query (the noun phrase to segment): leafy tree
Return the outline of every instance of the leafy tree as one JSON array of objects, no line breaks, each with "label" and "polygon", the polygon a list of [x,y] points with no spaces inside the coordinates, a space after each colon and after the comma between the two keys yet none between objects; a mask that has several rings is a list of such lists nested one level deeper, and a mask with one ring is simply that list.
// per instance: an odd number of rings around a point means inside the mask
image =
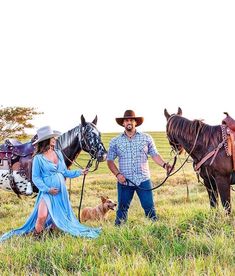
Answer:
[{"label": "leafy tree", "polygon": [[38,112],[35,108],[31,107],[4,107],[0,106],[0,141],[2,141],[6,139],[6,138],[10,138],[25,139],[27,136],[25,129],[30,129],[34,128],[34,125],[30,122],[36,115],[43,114],[42,112]]}]

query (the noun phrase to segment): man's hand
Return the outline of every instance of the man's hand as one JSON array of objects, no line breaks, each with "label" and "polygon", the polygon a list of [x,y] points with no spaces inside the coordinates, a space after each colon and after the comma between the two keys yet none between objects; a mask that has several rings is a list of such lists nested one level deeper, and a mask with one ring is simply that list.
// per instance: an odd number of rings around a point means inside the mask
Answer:
[{"label": "man's hand", "polygon": [[168,163],[165,163],[164,169],[166,170],[167,174],[167,175],[171,173],[173,170],[172,166],[167,162]]},{"label": "man's hand", "polygon": [[119,172],[117,176],[116,176],[119,183],[120,183],[124,185],[128,184],[126,182],[126,178],[120,173]]}]

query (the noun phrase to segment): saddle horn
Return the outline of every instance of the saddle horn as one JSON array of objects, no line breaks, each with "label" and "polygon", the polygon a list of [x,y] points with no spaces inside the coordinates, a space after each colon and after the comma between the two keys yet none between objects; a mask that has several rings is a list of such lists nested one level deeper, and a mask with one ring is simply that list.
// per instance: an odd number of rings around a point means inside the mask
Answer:
[{"label": "saddle horn", "polygon": [[229,112],[224,112],[224,113],[226,116],[226,118],[222,120],[222,124],[224,124],[232,130],[235,131],[235,120],[227,113]]}]

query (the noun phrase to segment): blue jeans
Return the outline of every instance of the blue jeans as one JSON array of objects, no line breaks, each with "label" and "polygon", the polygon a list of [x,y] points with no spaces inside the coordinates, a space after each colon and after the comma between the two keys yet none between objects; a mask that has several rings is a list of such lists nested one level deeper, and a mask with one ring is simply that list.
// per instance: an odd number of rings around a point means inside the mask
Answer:
[{"label": "blue jeans", "polygon": [[[126,222],[129,208],[134,195],[135,190],[139,198],[142,207],[144,210],[146,218],[147,217],[154,221],[158,220],[155,210],[152,191],[146,191],[138,189],[138,187],[125,185],[118,183],[117,182],[118,200],[118,208],[116,214],[116,216],[115,225],[119,225],[123,222]],[[152,186],[150,179],[146,181],[142,182],[139,187],[143,188],[144,189],[150,189]]]}]

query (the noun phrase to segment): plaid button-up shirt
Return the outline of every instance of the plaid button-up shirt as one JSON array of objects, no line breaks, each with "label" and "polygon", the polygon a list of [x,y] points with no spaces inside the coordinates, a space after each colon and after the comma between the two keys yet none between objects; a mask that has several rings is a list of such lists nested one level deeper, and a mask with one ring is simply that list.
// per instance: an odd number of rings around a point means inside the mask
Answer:
[{"label": "plaid button-up shirt", "polygon": [[132,181],[137,185],[140,185],[140,183],[149,179],[150,179],[150,174],[148,160],[148,155],[153,156],[158,154],[158,152],[151,136],[147,134],[143,133],[137,131],[135,135],[132,139],[128,139],[125,133],[122,134],[114,138],[110,141],[110,146],[109,148],[107,160],[111,160],[113,161],[118,157],[119,166],[119,170],[124,176]]}]

